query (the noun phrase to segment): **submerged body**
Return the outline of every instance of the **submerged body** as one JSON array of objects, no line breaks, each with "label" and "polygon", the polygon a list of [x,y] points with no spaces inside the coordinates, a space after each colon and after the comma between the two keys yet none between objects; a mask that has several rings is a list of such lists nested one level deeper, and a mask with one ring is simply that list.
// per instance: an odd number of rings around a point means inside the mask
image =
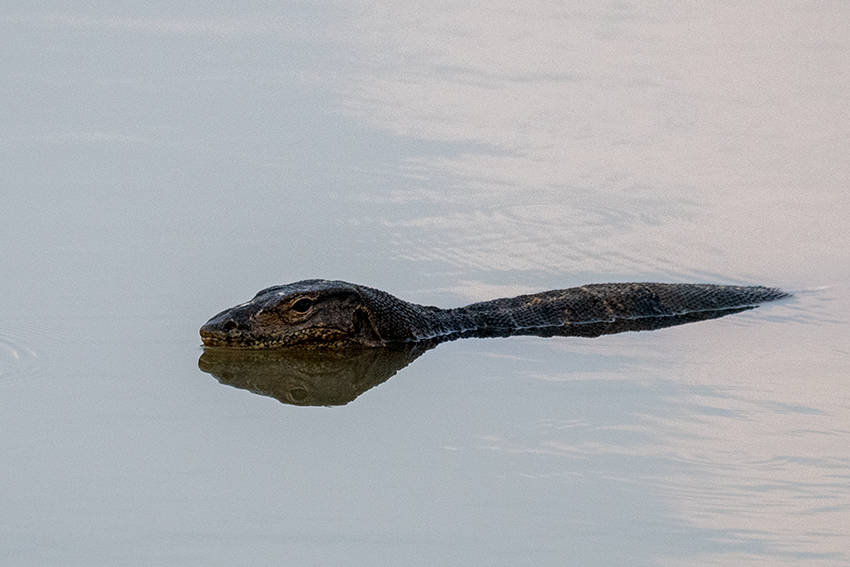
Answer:
[{"label": "submerged body", "polygon": [[475,303],[464,307],[445,309],[406,302],[380,290],[347,282],[326,280],[304,280],[262,290],[250,301],[224,311],[209,320],[200,330],[204,346],[238,348],[364,348],[423,341],[445,341],[457,338],[523,335],[556,336],[595,336],[615,332],[653,329],[716,317],[752,308],[761,303],[787,297],[783,291],[759,286],[730,286],[703,284],[628,283],[597,284]]}]

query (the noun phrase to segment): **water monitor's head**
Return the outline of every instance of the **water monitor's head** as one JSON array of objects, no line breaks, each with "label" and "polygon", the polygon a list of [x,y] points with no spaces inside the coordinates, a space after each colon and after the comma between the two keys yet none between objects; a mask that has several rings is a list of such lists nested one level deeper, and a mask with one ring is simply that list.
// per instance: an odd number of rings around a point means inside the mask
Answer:
[{"label": "water monitor's head", "polygon": [[384,344],[372,321],[372,315],[358,286],[339,281],[317,280],[305,280],[286,285],[271,287],[258,292],[252,300],[226,310],[213,317],[199,330],[204,346],[238,348],[267,348],[290,347],[310,348],[371,347]]}]

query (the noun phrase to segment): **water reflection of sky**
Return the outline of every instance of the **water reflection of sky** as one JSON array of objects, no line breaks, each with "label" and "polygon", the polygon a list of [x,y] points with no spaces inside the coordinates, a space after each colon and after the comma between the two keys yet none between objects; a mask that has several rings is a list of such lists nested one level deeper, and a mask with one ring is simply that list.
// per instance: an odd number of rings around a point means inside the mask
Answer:
[{"label": "water reflection of sky", "polygon": [[[739,4],[573,3],[386,5],[373,2],[180,6],[171,4],[59,6],[7,5],[0,16],[2,95],[0,146],[0,314],[0,477],[0,555],[18,566],[52,563],[120,564],[300,561],[304,564],[562,564],[565,557],[584,564],[841,564],[847,561],[848,389],[848,213],[850,209],[847,6],[838,2],[778,5],[756,0]],[[197,328],[209,316],[267,286],[310,277],[336,277],[379,287],[409,300],[446,305],[596,281],[638,279],[777,284],[797,293],[793,301],[707,323],[592,340],[523,338],[460,341],[438,347],[343,408],[310,411],[224,387],[197,370]]]},{"label": "water reflection of sky", "polygon": [[[436,198],[448,210],[461,201],[468,212],[415,218],[444,239],[423,247],[466,255],[458,261],[489,268],[543,269],[565,264],[590,271],[639,270],[641,265],[663,270],[706,269],[720,273],[744,273],[755,263],[761,270],[794,269],[813,255],[831,254],[836,234],[845,237],[846,192],[832,192],[850,177],[846,160],[847,83],[839,69],[848,56],[842,38],[843,9],[835,5],[775,10],[764,4],[733,8],[580,4],[565,6],[541,2],[519,12],[506,3],[480,13],[468,4],[430,11],[368,4],[359,19],[357,37],[372,64],[356,79],[348,109],[364,121],[403,136],[476,144],[456,155],[411,160],[411,171],[442,172],[451,180]],[[801,226],[808,227],[804,244],[797,236]],[[812,207],[788,206],[805,198]],[[769,251],[778,244],[786,260]],[[719,251],[735,248],[734,259]],[[523,222],[531,208],[533,222]]]}]

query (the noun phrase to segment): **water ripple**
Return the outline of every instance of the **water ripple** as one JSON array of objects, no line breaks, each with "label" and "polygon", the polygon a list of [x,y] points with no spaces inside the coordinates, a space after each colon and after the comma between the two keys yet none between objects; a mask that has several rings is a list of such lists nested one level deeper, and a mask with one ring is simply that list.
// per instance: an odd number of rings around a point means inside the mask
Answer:
[{"label": "water ripple", "polygon": [[44,374],[44,357],[40,350],[39,345],[51,340],[42,329],[19,326],[5,326],[0,326],[0,388],[4,388],[38,379]]}]

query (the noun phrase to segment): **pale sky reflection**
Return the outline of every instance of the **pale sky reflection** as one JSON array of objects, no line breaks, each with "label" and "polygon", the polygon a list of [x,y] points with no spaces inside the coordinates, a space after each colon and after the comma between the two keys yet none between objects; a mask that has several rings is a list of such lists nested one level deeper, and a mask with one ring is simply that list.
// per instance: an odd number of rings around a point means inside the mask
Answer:
[{"label": "pale sky reflection", "polygon": [[[537,468],[567,475],[576,468],[570,460],[598,463],[599,474],[613,474],[628,457],[645,458],[650,464],[619,480],[638,492],[653,494],[668,503],[677,521],[727,535],[729,546],[749,548],[751,552],[725,550],[688,558],[688,565],[739,564],[768,565],[780,558],[806,557],[806,565],[829,565],[846,554],[848,505],[846,480],[850,464],[846,448],[849,401],[843,393],[850,366],[842,336],[835,336],[836,329],[847,329],[846,320],[841,326],[808,324],[805,329],[770,317],[768,310],[758,310],[708,323],[722,327],[721,332],[706,333],[702,323],[677,327],[674,332],[662,331],[607,337],[605,341],[566,341],[552,344],[564,361],[584,356],[618,361],[619,372],[601,372],[593,365],[588,371],[540,372],[540,364],[524,376],[533,381],[600,385],[605,380],[621,384],[606,390],[630,399],[612,397],[599,405],[616,404],[624,411],[543,419],[524,441],[490,440],[485,449],[510,454],[536,455],[548,464],[544,467],[529,459],[520,472],[534,474]],[[801,295],[804,312],[848,313],[847,287]]]},{"label": "pale sky reflection", "polygon": [[[504,245],[482,247],[470,233],[445,235],[435,220],[435,239],[421,257],[439,255],[450,247],[456,252],[449,262],[470,262],[469,268],[622,271],[641,265],[666,274],[667,266],[752,278],[757,273],[780,279],[794,269],[835,255],[836,244],[850,245],[845,219],[850,211],[850,162],[844,158],[850,154],[850,86],[842,69],[850,68],[846,26],[850,21],[846,6],[836,3],[777,6],[769,2],[629,5],[538,1],[517,9],[511,3],[449,4],[437,8],[364,2],[356,23],[357,47],[370,54],[346,101],[347,112],[365,122],[402,136],[452,142],[470,142],[487,149],[417,161],[412,167],[454,179],[451,200],[460,191],[488,204],[514,203],[517,195],[546,189],[561,230],[554,236],[549,225],[521,225],[497,216],[475,229]],[[578,190],[592,190],[613,209],[629,210],[622,196],[643,191],[674,208],[693,201],[701,204],[698,226],[673,219],[658,225],[623,226],[614,217],[603,228],[612,238],[589,241],[566,227],[575,225],[575,202],[568,196]],[[577,237],[589,245],[576,258],[569,254]],[[767,250],[783,249],[780,259]],[[613,253],[613,261],[594,262]],[[502,256],[504,247],[517,252]]]},{"label": "pale sky reflection", "polygon": [[222,17],[218,18],[149,18],[110,16],[100,16],[84,13],[62,12],[46,12],[0,19],[0,21],[16,24],[25,24],[53,28],[101,30],[159,35],[178,35],[228,37],[263,34],[264,35],[279,35],[290,34],[298,28],[286,25],[287,21],[264,21],[256,19]]}]

